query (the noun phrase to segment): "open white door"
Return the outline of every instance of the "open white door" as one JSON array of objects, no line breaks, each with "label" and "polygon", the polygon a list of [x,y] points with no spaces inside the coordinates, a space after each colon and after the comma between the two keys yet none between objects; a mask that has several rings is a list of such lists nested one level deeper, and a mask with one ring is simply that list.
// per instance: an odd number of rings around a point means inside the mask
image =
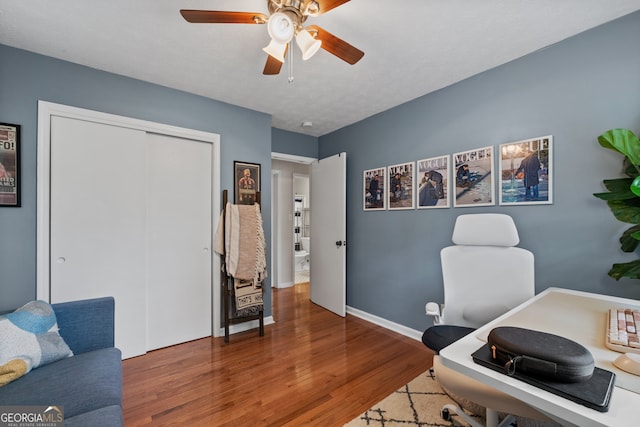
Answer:
[{"label": "open white door", "polygon": [[346,152],[334,156],[314,161],[311,165],[311,193],[312,201],[311,205],[310,274],[310,297],[311,301],[343,317],[346,313],[346,176]]}]

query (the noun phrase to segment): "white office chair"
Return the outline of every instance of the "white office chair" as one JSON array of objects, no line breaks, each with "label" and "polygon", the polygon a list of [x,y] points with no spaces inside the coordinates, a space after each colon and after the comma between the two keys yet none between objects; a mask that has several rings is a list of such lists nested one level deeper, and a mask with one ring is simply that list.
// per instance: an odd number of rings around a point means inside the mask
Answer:
[{"label": "white office chair", "polygon": [[[455,223],[452,240],[455,245],[442,249],[441,255],[444,289],[444,305],[431,302],[426,304],[426,314],[434,318],[434,326],[426,330],[422,340],[435,354],[433,367],[437,380],[445,391],[462,406],[480,416],[485,415],[486,426],[503,426],[511,424],[515,420],[514,416],[523,417],[531,420],[518,420],[519,425],[548,425],[549,418],[525,403],[448,368],[440,363],[438,352],[444,347],[534,296],[535,292],[534,275],[534,255],[525,249],[515,247],[519,242],[519,236],[513,220],[510,216],[502,214],[470,214],[459,216]],[[447,417],[453,412],[458,415],[474,427],[482,425],[455,405],[445,405],[442,416]],[[542,420],[541,424],[532,420]]]}]

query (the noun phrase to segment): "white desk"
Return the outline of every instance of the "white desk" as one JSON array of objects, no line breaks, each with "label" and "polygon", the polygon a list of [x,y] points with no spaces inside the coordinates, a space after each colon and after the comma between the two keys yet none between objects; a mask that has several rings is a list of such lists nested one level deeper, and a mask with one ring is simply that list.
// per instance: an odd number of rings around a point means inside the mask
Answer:
[{"label": "white desk", "polygon": [[[640,301],[556,288],[550,288],[441,351],[440,356],[442,363],[446,366],[526,402],[564,425],[584,427],[591,426],[625,426],[640,425],[640,377],[629,374],[616,368],[612,363],[620,354],[605,347],[605,333],[607,325],[607,315],[609,308],[629,308],[640,309]],[[608,412],[601,413],[474,363],[471,354],[485,342],[489,331],[497,326],[514,326],[538,330],[566,337],[581,344],[590,350],[598,367],[612,371],[616,374],[616,381]]]}]

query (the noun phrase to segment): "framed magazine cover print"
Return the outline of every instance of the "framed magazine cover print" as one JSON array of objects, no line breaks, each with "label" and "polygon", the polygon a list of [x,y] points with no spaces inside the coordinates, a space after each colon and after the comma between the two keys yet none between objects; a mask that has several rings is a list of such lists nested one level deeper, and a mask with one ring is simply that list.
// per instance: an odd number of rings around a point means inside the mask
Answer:
[{"label": "framed magazine cover print", "polygon": [[256,192],[260,190],[260,164],[234,161],[234,192],[235,204],[240,204],[251,205],[255,203],[256,197]]},{"label": "framed magazine cover print", "polygon": [[416,161],[416,181],[418,190],[416,192],[417,199],[416,203],[418,209],[445,208],[450,208],[450,155],[441,156]]},{"label": "framed magazine cover print", "polygon": [[12,124],[0,123],[0,207],[20,207],[20,164],[19,160],[20,138],[20,126]]},{"label": "framed magazine cover print", "polygon": [[553,135],[548,135],[534,138],[501,144],[499,156],[499,205],[520,205],[549,204],[553,203],[552,153]]},{"label": "framed magazine cover print", "polygon": [[367,211],[382,210],[386,210],[386,187],[385,183],[386,167],[366,170],[363,173],[363,210]]},{"label": "framed magazine cover print", "polygon": [[454,178],[455,185],[454,200],[454,207],[495,206],[494,171],[494,162],[493,147],[489,146],[453,154]]},{"label": "framed magazine cover print", "polygon": [[414,162],[410,162],[389,166],[387,169],[387,174],[389,210],[414,209],[414,203],[415,199],[414,192]]}]

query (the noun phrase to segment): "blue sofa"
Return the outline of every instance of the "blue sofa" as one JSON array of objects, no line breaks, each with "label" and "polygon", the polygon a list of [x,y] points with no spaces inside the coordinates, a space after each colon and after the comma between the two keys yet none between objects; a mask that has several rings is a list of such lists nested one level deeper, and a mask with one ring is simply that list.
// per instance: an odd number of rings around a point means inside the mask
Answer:
[{"label": "blue sofa", "polygon": [[73,356],[39,367],[14,381],[0,388],[0,406],[9,405],[34,405],[63,406],[65,419],[64,423],[65,427],[81,426],[104,427],[123,426],[122,399],[122,367],[120,350],[114,347],[114,299],[109,297],[61,303],[52,305],[55,312],[60,334],[73,352]]}]

